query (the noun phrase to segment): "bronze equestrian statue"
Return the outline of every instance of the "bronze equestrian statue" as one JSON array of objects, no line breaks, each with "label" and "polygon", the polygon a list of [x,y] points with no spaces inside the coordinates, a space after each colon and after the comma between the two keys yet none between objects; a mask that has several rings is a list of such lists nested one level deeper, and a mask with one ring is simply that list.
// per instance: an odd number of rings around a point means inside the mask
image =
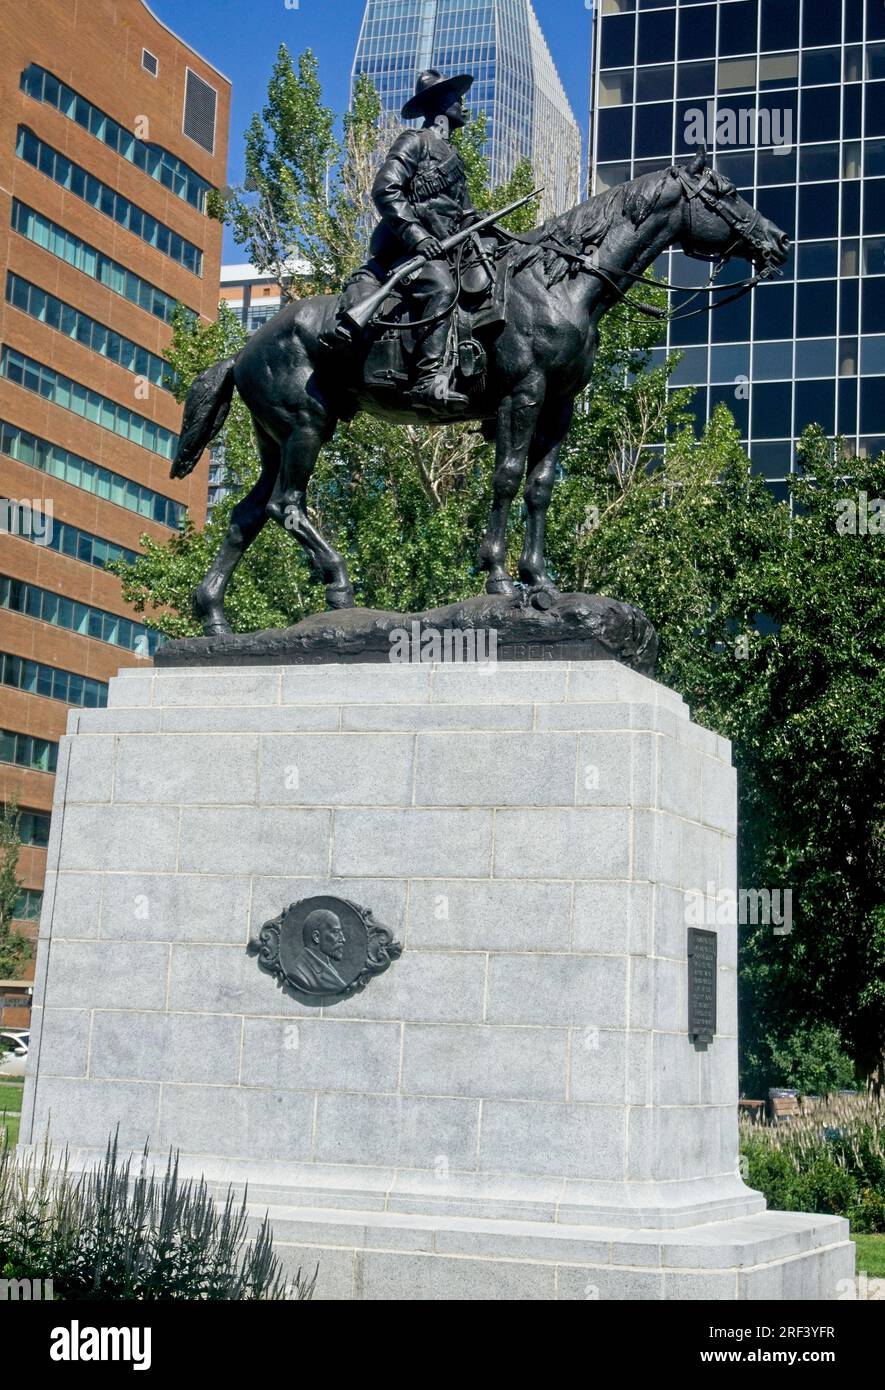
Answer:
[{"label": "bronze equestrian statue", "polygon": [[[308,516],[307,490],[320,450],[341,422],[362,410],[397,423],[440,423],[455,418],[476,420],[496,446],[491,517],[478,554],[489,594],[514,594],[517,586],[505,568],[507,518],[521,482],[528,519],[517,578],[541,599],[554,588],[545,571],[545,524],[561,445],[570,426],[575,398],[590,382],[601,316],[630,290],[664,249],[677,244],[689,255],[724,262],[735,255],[751,263],[755,273],[739,285],[723,285],[729,299],[748,290],[787,260],[789,237],[740,197],[731,181],[707,166],[703,150],[688,165],[667,167],[595,196],[525,236],[473,237],[469,256],[453,264],[437,259],[439,235],[478,215],[471,209],[438,115],[457,125],[461,77],[445,83],[434,73],[422,75],[406,114],[423,113],[430,124],[399,137],[374,187],[387,223],[373,239],[372,260],[340,299],[330,295],[295,300],[255,333],[237,355],[216,364],[198,376],[188,396],[172,477],[187,476],[224,423],[235,386],[252,414],[262,468],[256,484],[233,509],[225,541],[194,595],[194,611],[208,636],[231,632],[222,611],[226,587],[239,560],[269,518],[296,536],[325,584],[328,608],[354,607],[354,594],[344,559],[317,530]],[[423,251],[432,270],[417,276],[407,297],[391,295],[382,313],[347,344],[349,318],[395,260],[401,244],[408,255]],[[433,94],[448,103],[443,113],[433,105]],[[390,243],[392,216],[399,242]]]}]

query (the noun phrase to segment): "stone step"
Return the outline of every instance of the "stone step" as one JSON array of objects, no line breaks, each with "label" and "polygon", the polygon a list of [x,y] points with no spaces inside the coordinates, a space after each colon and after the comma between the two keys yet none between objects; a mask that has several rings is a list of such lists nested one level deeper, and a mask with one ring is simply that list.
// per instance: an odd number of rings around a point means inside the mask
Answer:
[{"label": "stone step", "polygon": [[772,1212],[670,1231],[570,1225],[525,1221],[498,1221],[449,1216],[426,1216],[388,1212],[328,1209],[281,1205],[264,1206],[252,1200],[248,1205],[253,1230],[267,1213],[277,1245],[350,1247],[355,1249],[398,1250],[504,1259],[513,1258],[622,1267],[718,1269],[748,1269],[843,1243],[848,1237],[848,1223],[841,1217]]}]

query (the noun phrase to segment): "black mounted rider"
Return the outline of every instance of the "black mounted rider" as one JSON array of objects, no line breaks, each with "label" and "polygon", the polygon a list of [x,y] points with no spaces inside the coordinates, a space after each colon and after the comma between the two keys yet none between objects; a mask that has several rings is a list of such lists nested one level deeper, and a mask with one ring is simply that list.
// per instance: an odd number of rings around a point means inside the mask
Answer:
[{"label": "black mounted rider", "polygon": [[[450,318],[445,312],[456,297],[455,277],[439,243],[479,219],[469,200],[463,159],[450,141],[452,133],[466,124],[468,115],[462,98],[474,81],[467,73],[448,78],[432,68],[418,75],[415,94],[401,112],[403,119],[425,118],[423,128],[405,130],[394,142],[374,181],[372,196],[382,220],[370,238],[370,261],[352,276],[341,297],[338,316],[386,280],[393,265],[405,256],[423,255],[426,263],[407,285],[411,320],[437,319],[426,327],[415,330],[415,382],[407,397],[413,403],[439,412],[468,403],[466,397],[451,390],[445,360]],[[352,337],[340,319],[334,334],[323,339],[327,347],[353,346]]]}]

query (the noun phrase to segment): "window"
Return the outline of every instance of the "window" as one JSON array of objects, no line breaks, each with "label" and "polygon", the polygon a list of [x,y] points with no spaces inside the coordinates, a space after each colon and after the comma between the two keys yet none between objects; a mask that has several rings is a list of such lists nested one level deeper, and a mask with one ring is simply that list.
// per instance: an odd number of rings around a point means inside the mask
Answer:
[{"label": "window", "polygon": [[832,4],[832,0],[806,0],[803,11],[802,36],[802,45],[808,47],[837,44],[841,43],[842,15],[842,4]]},{"label": "window", "polygon": [[100,568],[105,568],[108,562],[124,560],[133,565],[138,557],[138,552],[99,537],[65,522],[60,522],[29,507],[26,512],[21,504],[0,498],[0,534],[7,531],[18,538],[32,541],[56,552]]},{"label": "window", "polygon": [[866,237],[862,242],[863,271],[864,275],[878,275],[885,274],[885,237]]},{"label": "window", "polygon": [[753,380],[789,380],[792,374],[792,342],[762,342],[753,344]]},{"label": "window", "polygon": [[636,98],[637,102],[671,101],[673,96],[674,76],[674,69],[672,64],[645,67],[637,71]]},{"label": "window", "polygon": [[758,442],[754,441],[751,448],[751,467],[753,472],[759,473],[766,478],[785,478],[791,471],[792,446],[790,442]]},{"label": "window", "polygon": [[631,139],[632,113],[629,107],[600,109],[597,118],[597,158],[602,162],[629,159],[631,152]]},{"label": "window", "polygon": [[599,90],[599,100],[601,106],[611,106],[626,105],[632,100],[633,92],[633,69],[605,72],[600,75]]},{"label": "window", "polygon": [[835,238],[838,234],[838,200],[839,186],[836,182],[799,187],[799,200],[798,235],[802,240],[821,238]]},{"label": "window", "polygon": [[181,160],[160,146],[145,143],[41,67],[32,64],[21,74],[20,88],[34,99],[54,106],[64,115],[78,124],[121,156],[200,211],[204,211],[211,185]]},{"label": "window", "polygon": [[156,77],[158,74],[158,59],[146,49],[142,49],[142,66],[151,76]]},{"label": "window", "polygon": [[105,707],[107,703],[108,685],[103,682],[8,653],[0,653],[0,683],[33,695],[59,700],[65,704],[89,708]]},{"label": "window", "polygon": [[715,64],[711,62],[695,62],[693,63],[679,63],[677,71],[677,96],[681,98],[712,95],[715,90]]},{"label": "window", "polygon": [[199,145],[210,154],[214,154],[217,94],[215,90],[194,72],[188,68],[186,72],[186,82],[183,129],[185,135]]},{"label": "window", "polygon": [[[6,576],[0,576],[0,607],[102,641],[128,649],[140,656],[152,656],[162,640],[160,635],[129,619],[68,599],[29,583]],[[0,756],[0,761],[11,761]]]},{"label": "window", "polygon": [[834,377],[835,373],[836,353],[836,338],[826,338],[818,339],[808,338],[797,340],[796,346],[796,378]]},{"label": "window", "polygon": [[4,347],[0,353],[0,375],[56,404],[77,414],[171,461],[177,448],[178,436],[165,428],[8,347]]},{"label": "window", "polygon": [[[112,291],[168,324],[172,321],[177,301],[136,274],[18,200],[13,198],[11,216],[12,229]],[[186,306],[181,306],[186,316],[196,320],[197,312]]]},{"label": "window", "polygon": [[761,0],[760,35],[760,46],[763,51],[788,49],[797,46],[799,35],[799,0]]},{"label": "window", "polygon": [[20,890],[13,912],[14,920],[30,921],[39,919],[42,910],[43,896],[43,890],[28,888]]},{"label": "window", "polygon": [[822,241],[801,244],[798,248],[797,273],[799,279],[834,278],[837,273],[838,245],[837,241]]},{"label": "window", "polygon": [[792,432],[791,411],[791,394],[792,388],[790,382],[756,384],[751,393],[752,418],[752,431],[754,438],[774,438],[790,436]]},{"label": "window", "polygon": [[690,59],[713,58],[716,50],[716,4],[708,4],[688,10],[684,8],[680,11],[679,22],[678,56],[680,61]]},{"label": "window", "polygon": [[44,849],[49,841],[50,814],[44,812],[21,810],[18,817],[19,839],[21,844]]},{"label": "window", "polygon": [[[754,338],[766,340],[791,338],[793,331],[793,306],[794,286],[790,284],[762,284],[757,287],[754,294]],[[754,434],[758,433],[754,426]]]},{"label": "window", "polygon": [[634,153],[637,158],[653,156],[669,157],[672,147],[671,121],[672,115],[672,107],[670,103],[657,103],[637,107],[635,119],[635,138]]},{"label": "window", "polygon": [[601,27],[601,64],[603,68],[628,66],[634,63],[635,17],[632,13],[605,19]]},{"label": "window", "polygon": [[804,86],[825,84],[839,82],[841,73],[841,50],[837,48],[805,51],[802,56],[802,81]]},{"label": "window", "polygon": [[202,275],[202,250],[179,235],[47,144],[25,126],[18,126],[16,155],[52,180],[89,204],[97,211],[108,217],[197,276]]},{"label": "window", "polygon": [[794,420],[794,432],[797,436],[808,424],[819,424],[827,434],[833,434],[835,430],[835,412],[836,396],[835,381],[797,381]]},{"label": "window", "polygon": [[720,5],[719,46],[720,55],[750,53],[755,53],[757,46],[757,19],[758,7],[757,0],[737,0],[737,3]]},{"label": "window", "polygon": [[761,56],[759,63],[759,85],[760,89],[788,86],[795,87],[798,76],[798,52]]},{"label": "window", "polygon": [[710,380],[714,382],[733,382],[739,377],[748,377],[750,369],[750,343],[743,343],[724,346],[714,346],[711,351]]},{"label": "window", "polygon": [[835,144],[813,146],[800,150],[799,168],[800,172],[800,182],[805,183],[821,180],[832,180],[840,177],[840,165],[839,146]]},{"label": "window", "polygon": [[721,92],[740,90],[753,90],[756,85],[756,58],[746,58],[721,60],[718,65],[718,87]]},{"label": "window", "polygon": [[173,391],[176,383],[171,367],[163,359],[12,272],[7,273],[6,300],[16,308],[133,373],[145,378],[158,387]]},{"label": "window", "polygon": [[761,185],[794,183],[796,179],[797,152],[795,148],[787,149],[782,145],[773,149],[760,151],[757,160],[757,183]]},{"label": "window", "polygon": [[676,12],[672,9],[660,12],[640,14],[639,19],[637,54],[638,65],[672,61],[675,55],[675,38]]},{"label": "window", "polygon": [[58,743],[17,732],[0,729],[0,761],[37,771],[54,772],[56,768]]},{"label": "window", "polygon": [[797,293],[797,312],[796,333],[799,338],[836,334],[836,285],[834,281],[819,280],[800,283]]}]

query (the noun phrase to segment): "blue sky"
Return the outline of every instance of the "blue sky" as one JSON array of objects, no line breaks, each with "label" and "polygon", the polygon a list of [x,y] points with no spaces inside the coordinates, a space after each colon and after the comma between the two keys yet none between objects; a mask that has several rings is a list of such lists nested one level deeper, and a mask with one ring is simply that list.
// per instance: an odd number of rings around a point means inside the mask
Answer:
[{"label": "blue sky", "polygon": [[[242,176],[242,135],[254,111],[262,107],[271,66],[280,43],[284,41],[294,55],[310,47],[318,55],[326,102],[340,113],[346,105],[349,92],[349,76],[365,0],[298,0],[298,8],[287,8],[284,0],[146,0],[156,15],[233,81],[233,102],[230,135],[229,181],[236,184]],[[591,12],[582,0],[534,0],[534,6],[586,142],[588,115]],[[237,260],[242,255],[226,232],[225,260]]]}]

